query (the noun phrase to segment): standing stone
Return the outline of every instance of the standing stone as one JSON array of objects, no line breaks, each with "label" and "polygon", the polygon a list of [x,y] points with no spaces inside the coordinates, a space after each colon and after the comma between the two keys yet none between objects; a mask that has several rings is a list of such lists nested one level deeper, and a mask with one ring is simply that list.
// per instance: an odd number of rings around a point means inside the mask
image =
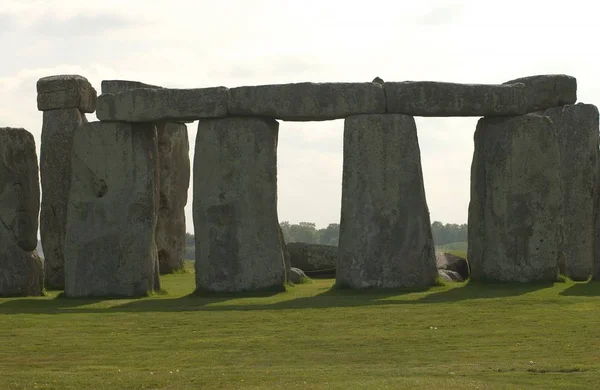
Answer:
[{"label": "standing stone", "polygon": [[284,259],[284,263],[287,277],[288,281],[290,276],[291,270],[291,260],[287,244],[284,237],[283,231],[281,227],[281,225],[279,225],[279,235]]},{"label": "standing stone", "polygon": [[596,194],[596,167],[599,144],[599,111],[594,105],[586,104],[576,104],[548,109],[540,113],[550,118],[556,128],[561,161],[560,166],[563,199],[564,249],[566,266],[563,272],[572,279],[578,281],[585,281],[593,274],[595,231],[594,205]]},{"label": "standing stone", "polygon": [[105,123],[93,122],[83,126],[75,133],[72,155],[72,183],[69,195],[68,214],[65,247],[65,295],[71,297],[94,296],[144,296],[160,288],[158,284],[158,262],[155,236],[159,198],[157,128],[152,124],[131,124],[119,122]]},{"label": "standing stone", "polygon": [[562,256],[561,250],[563,245],[562,196],[560,177],[561,167],[556,127],[548,117],[536,114],[503,118],[483,118],[478,122],[475,134],[475,148],[471,171],[471,194],[468,223],[468,257],[472,280],[479,281],[517,282],[556,281],[558,274],[558,265]]},{"label": "standing stone", "polygon": [[424,188],[419,147],[414,117],[396,114],[350,116],[344,122],[344,153],[339,253],[336,277],[336,285],[357,289],[366,288],[392,288],[429,286],[434,284],[437,278],[434,246]]},{"label": "standing stone", "polygon": [[156,237],[156,241],[161,274],[170,273],[184,268],[186,221],[184,208],[187,203],[190,174],[189,144],[186,124],[164,123],[157,124],[160,188],[160,204]]},{"label": "standing stone", "polygon": [[222,119],[200,120],[196,140],[193,174],[194,184],[193,214],[195,230],[196,258],[196,287],[198,291],[229,292],[268,290],[283,290],[286,280],[286,273],[278,224],[277,205],[277,152],[278,124],[276,120],[247,117],[231,117]]},{"label": "standing stone", "polygon": [[42,196],[40,219],[40,234],[44,255],[45,281],[47,289],[64,289],[64,243],[66,230],[68,195],[71,182],[71,151],[73,143],[73,137],[80,127],[87,122],[84,114],[76,108],[46,111],[43,114],[40,155],[40,169]]},{"label": "standing stone", "polygon": [[37,242],[38,219],[40,203],[40,190],[38,172],[38,164],[34,138],[26,129],[0,128],[0,222],[0,289],[0,296],[14,296],[41,295],[43,287],[43,275],[42,264],[36,250]]},{"label": "standing stone", "polygon": [[595,216],[594,225],[595,232],[594,239],[594,267],[592,279],[596,281],[600,281],[600,148],[596,155],[596,193],[594,215]]}]

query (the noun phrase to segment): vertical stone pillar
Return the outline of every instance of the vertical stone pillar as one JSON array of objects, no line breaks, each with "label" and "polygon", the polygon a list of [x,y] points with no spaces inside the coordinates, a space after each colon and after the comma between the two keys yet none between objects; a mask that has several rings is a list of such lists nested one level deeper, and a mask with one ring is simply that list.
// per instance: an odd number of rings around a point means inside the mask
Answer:
[{"label": "vertical stone pillar", "polygon": [[184,268],[186,222],[185,213],[185,205],[187,204],[190,173],[189,144],[186,124],[172,123],[158,123],[157,128],[160,187],[160,203],[156,236],[156,241],[161,274],[171,273]]},{"label": "vertical stone pillar", "polygon": [[38,164],[34,138],[26,129],[0,128],[0,296],[14,296],[41,295],[43,287],[43,273],[42,264],[36,250],[37,242],[38,219],[40,204],[40,190],[38,172]]},{"label": "vertical stone pillar", "polygon": [[484,118],[479,120],[474,137],[475,147],[471,171],[471,194],[468,223],[468,257],[472,280],[479,281],[518,282],[555,281],[558,275],[558,265],[563,255],[563,234],[561,176],[560,157],[556,127],[549,117],[537,114],[500,118]]},{"label": "vertical stone pillar", "polygon": [[355,289],[416,287],[433,285],[437,279],[434,246],[425,194],[416,126],[413,117],[399,114],[381,114],[377,115],[359,115],[346,118],[344,128],[344,152],[339,252],[336,276],[336,285]]},{"label": "vertical stone pillar", "polygon": [[43,78],[37,81],[38,109],[43,112],[43,119],[40,154],[40,169],[42,196],[40,218],[40,232],[44,256],[45,279],[46,289],[64,289],[64,245],[66,225],[68,196],[71,177],[71,152],[74,134],[83,124],[87,123],[85,113],[94,113],[96,101],[96,92],[86,78],[76,75],[57,75]]},{"label": "vertical stone pillar", "polygon": [[277,208],[277,152],[278,124],[276,120],[251,117],[230,117],[221,119],[200,120],[196,140],[193,172],[194,182],[193,214],[195,230],[196,256],[196,287],[198,291],[231,292],[269,290],[283,290],[286,279],[285,268],[279,231]]},{"label": "vertical stone pillar", "polygon": [[594,205],[596,196],[596,166],[599,143],[599,111],[594,105],[586,104],[577,104],[547,109],[539,113],[548,117],[556,127],[560,158],[560,178],[562,185],[563,209],[565,266],[563,271],[565,275],[576,281],[585,281],[593,274],[594,255],[595,229]]},{"label": "vertical stone pillar", "polygon": [[73,141],[71,186],[69,194],[68,215],[65,244],[65,295],[71,297],[94,296],[143,296],[159,289],[157,252],[155,236],[159,198],[158,155],[156,127],[152,124],[133,124],[121,122],[93,122],[83,126],[76,133]]},{"label": "vertical stone pillar", "polygon": [[594,215],[594,261],[593,274],[592,279],[596,281],[600,281],[600,147],[596,154],[596,193]]},{"label": "vertical stone pillar", "polygon": [[[189,143],[187,128],[183,123],[162,122],[157,124],[159,163],[160,191],[160,203],[156,236],[160,269],[161,274],[171,273],[184,268],[186,222],[185,209],[188,199],[188,194],[190,175]],[[135,81],[119,80],[103,80],[101,86],[103,94],[107,93],[115,94],[135,89],[163,89],[161,87]]]}]

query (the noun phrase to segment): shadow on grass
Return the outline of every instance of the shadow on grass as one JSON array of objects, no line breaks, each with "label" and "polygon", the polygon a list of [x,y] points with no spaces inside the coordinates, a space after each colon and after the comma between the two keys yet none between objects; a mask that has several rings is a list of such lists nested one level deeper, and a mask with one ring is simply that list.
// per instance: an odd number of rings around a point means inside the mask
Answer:
[{"label": "shadow on grass", "polygon": [[559,295],[564,296],[573,296],[600,297],[600,281],[588,281],[590,282],[576,283],[570,287],[561,292]]},{"label": "shadow on grass", "polygon": [[[109,299],[79,299],[59,298],[42,300],[33,298],[10,300],[0,304],[0,314],[28,313],[33,314],[90,313],[147,312],[217,311],[238,311],[318,309],[388,305],[451,303],[467,300],[504,298],[522,295],[541,289],[552,287],[553,283],[521,284],[485,284],[472,282],[462,285],[452,286],[440,291],[438,287],[414,289],[366,290],[359,291],[335,288],[327,289],[316,295],[274,302],[261,302],[262,297],[266,299],[277,295],[279,293],[266,291],[257,293],[233,294],[195,293],[177,298],[155,298],[131,299],[120,304]],[[256,298],[253,302],[218,305],[227,301]],[[395,297],[399,298],[415,292],[423,295],[414,299],[388,299]],[[600,290],[600,283],[596,283],[596,287],[592,288],[591,292]],[[106,308],[96,303],[108,302]],[[285,298],[285,292],[280,297]]]}]

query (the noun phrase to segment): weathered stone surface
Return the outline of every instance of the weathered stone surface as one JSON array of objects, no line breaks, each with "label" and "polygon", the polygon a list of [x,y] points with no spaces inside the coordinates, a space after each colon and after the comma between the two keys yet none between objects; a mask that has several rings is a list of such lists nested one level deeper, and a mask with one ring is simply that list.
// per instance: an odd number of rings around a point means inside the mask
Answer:
[{"label": "weathered stone surface", "polygon": [[93,122],[83,126],[75,134],[72,153],[72,173],[65,244],[65,294],[70,297],[91,296],[143,296],[159,288],[157,284],[158,261],[155,237],[159,199],[158,156],[156,127],[150,124],[107,123]]},{"label": "weathered stone surface", "polygon": [[346,119],[344,129],[344,154],[339,252],[339,260],[336,275],[336,285],[353,288],[390,288],[428,286],[434,284],[438,274],[436,268],[434,246],[424,188],[420,154],[414,117],[402,115],[385,114],[353,116]]},{"label": "weathered stone surface", "polygon": [[286,275],[289,275],[291,268],[291,261],[289,252],[285,240],[281,226],[279,224],[279,235],[284,259],[284,263],[286,272]]},{"label": "weathered stone surface", "polygon": [[74,134],[87,122],[85,115],[77,108],[70,109],[45,111],[43,115],[40,155],[40,169],[42,196],[40,219],[40,233],[44,255],[45,280],[46,288],[53,289],[64,289],[64,244],[66,229],[68,197],[71,181],[71,152]]},{"label": "weathered stone surface", "polygon": [[168,123],[161,123],[157,124],[160,187],[160,204],[156,237],[161,274],[170,273],[184,268],[186,221],[184,208],[187,203],[190,174],[189,145],[187,128],[184,124]]},{"label": "weathered stone surface", "polygon": [[562,256],[561,250],[563,245],[562,196],[560,177],[561,166],[556,127],[547,116],[530,114],[507,118],[483,118],[478,122],[475,134],[475,148],[471,171],[471,195],[468,224],[468,257],[472,280],[509,282],[556,281],[558,274],[558,265]]},{"label": "weathered stone surface", "polygon": [[42,111],[62,109],[76,108],[85,113],[94,113],[96,106],[97,93],[86,78],[78,75],[58,75],[41,78],[37,81],[37,90],[38,94],[37,99],[38,110]]},{"label": "weathered stone surface", "polygon": [[550,118],[556,128],[560,155],[561,159],[560,167],[563,201],[562,199],[564,231],[565,275],[577,281],[587,280],[593,273],[595,233],[594,205],[596,194],[596,167],[599,144],[599,111],[594,105],[584,104],[577,104],[549,109],[539,113]]},{"label": "weathered stone surface", "polygon": [[300,269],[293,267],[292,267],[288,273],[288,280],[293,284],[300,284],[306,281],[308,278],[304,272]]},{"label": "weathered stone surface", "polygon": [[162,89],[163,87],[158,86],[144,83],[136,81],[124,80],[103,80],[101,83],[101,94],[118,94],[122,92],[129,91],[135,89],[145,88],[154,89]]},{"label": "weathered stone surface", "polygon": [[358,114],[385,113],[385,99],[383,87],[377,83],[307,83],[284,84],[253,86],[247,86],[230,89],[229,94],[229,114],[234,115],[243,115],[260,116],[292,121],[317,121],[339,119]]},{"label": "weathered stone surface", "polygon": [[443,82],[424,81],[386,82],[385,87],[387,103],[387,112],[421,116],[507,116],[524,114],[565,104],[576,103],[576,81],[573,77],[562,75],[543,75],[524,78],[501,84],[466,84]]},{"label": "weathered stone surface", "polygon": [[338,248],[334,246],[316,244],[296,243],[287,243],[291,266],[307,271],[314,271],[335,270],[338,258]]},{"label": "weathered stone surface", "polygon": [[548,75],[539,75],[520,78],[505,82],[504,84],[510,84],[523,83],[525,86],[525,104],[527,111],[522,113],[526,113],[541,110],[548,108],[574,104],[577,100],[577,82],[575,77],[562,74],[550,74]]},{"label": "weathered stone surface", "polygon": [[100,121],[153,122],[177,122],[181,121],[223,117],[227,116],[228,90],[224,87],[215,87],[213,88],[191,89],[148,89],[137,89],[125,91],[117,94],[103,94],[98,97],[97,106],[97,116]]},{"label": "weathered stone surface", "polygon": [[41,295],[43,287],[43,277],[42,264],[36,252],[39,209],[40,205],[40,191],[38,171],[38,163],[34,138],[26,129],[0,128],[0,296],[10,296]]},{"label": "weathered stone surface", "polygon": [[231,117],[222,119],[200,120],[197,132],[193,173],[194,181],[193,215],[194,219],[196,247],[196,288],[200,291],[229,292],[254,291],[266,289],[284,289],[286,275],[277,215],[277,174],[276,150],[279,124],[273,119]]},{"label": "weathered stone surface", "polygon": [[443,281],[450,282],[464,282],[465,279],[458,273],[454,271],[445,269],[438,269],[438,275]]},{"label": "weathered stone surface", "polygon": [[600,281],[600,150],[597,151],[596,166],[596,187],[595,210],[594,212],[595,218],[594,224],[595,228],[594,261],[594,269],[592,279],[596,281]]},{"label": "weathered stone surface", "polygon": [[463,280],[468,279],[469,275],[469,266],[467,261],[465,258],[448,253],[437,251],[435,252],[436,258],[436,266],[438,270],[449,270],[455,272],[460,275]]}]

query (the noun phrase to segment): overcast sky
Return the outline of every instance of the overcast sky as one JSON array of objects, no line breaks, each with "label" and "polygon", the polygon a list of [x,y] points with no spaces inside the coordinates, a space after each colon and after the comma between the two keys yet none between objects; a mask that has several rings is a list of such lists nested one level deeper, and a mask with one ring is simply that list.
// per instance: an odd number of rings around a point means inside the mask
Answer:
[{"label": "overcast sky", "polygon": [[[36,107],[36,80],[47,75],[79,74],[87,78],[99,92],[102,79],[127,79],[176,88],[249,85],[309,81],[368,82],[377,76],[387,81],[424,80],[475,83],[500,83],[513,78],[537,74],[566,73],[578,79],[578,102],[600,103],[600,56],[597,42],[600,32],[597,8],[592,1],[451,1],[249,0],[154,1],[150,0],[56,1],[0,0],[0,127],[24,127],[34,134],[39,151],[42,114]],[[340,219],[343,120],[330,122],[280,123],[278,158],[279,217],[290,222],[313,221],[321,228]],[[469,200],[469,178],[473,147],[473,135],[477,118],[416,118],[421,152],[426,194],[432,220],[465,224]],[[191,159],[198,124],[188,124]],[[193,232],[190,192],[187,213],[188,231]],[[95,114],[88,114],[88,121],[96,120]]]}]

